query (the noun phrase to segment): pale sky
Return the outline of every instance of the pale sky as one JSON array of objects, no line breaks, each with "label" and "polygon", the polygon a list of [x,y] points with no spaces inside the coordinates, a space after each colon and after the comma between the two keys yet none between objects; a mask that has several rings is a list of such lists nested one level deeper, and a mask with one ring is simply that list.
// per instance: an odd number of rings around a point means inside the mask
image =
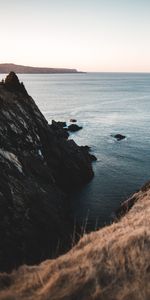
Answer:
[{"label": "pale sky", "polygon": [[85,71],[136,72],[150,72],[150,0],[50,0],[0,0],[0,63],[9,62],[26,65],[46,67],[59,67],[74,68]]}]

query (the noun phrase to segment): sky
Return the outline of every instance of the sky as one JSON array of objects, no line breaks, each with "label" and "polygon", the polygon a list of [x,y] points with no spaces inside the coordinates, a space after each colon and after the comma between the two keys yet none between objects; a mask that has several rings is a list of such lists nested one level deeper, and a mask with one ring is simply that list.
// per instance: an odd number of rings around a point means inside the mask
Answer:
[{"label": "sky", "polygon": [[150,72],[150,0],[51,0],[0,0],[0,64],[5,62],[26,65],[46,67],[58,67],[75,68],[82,71],[101,72]]}]

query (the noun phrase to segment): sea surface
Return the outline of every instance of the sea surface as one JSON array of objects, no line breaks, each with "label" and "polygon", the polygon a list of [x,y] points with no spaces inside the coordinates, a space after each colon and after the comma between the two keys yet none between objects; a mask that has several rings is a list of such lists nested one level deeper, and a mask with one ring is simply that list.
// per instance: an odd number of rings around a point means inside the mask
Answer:
[{"label": "sea surface", "polygon": [[[19,75],[20,80],[23,81],[29,93],[33,98],[49,122],[53,119],[61,121],[66,121],[69,125],[69,120],[73,118],[77,119],[77,123],[83,126],[82,130],[69,136],[80,145],[89,145],[98,159],[93,165],[95,175],[92,181],[74,195],[73,194],[72,211],[75,219],[82,224],[86,223],[92,229],[102,226],[112,221],[115,210],[119,207],[120,203],[141,187],[146,181],[150,179],[150,74],[126,73],[87,73],[85,74],[77,74],[23,75]],[[119,142],[111,136],[118,133],[124,134],[127,138]],[[6,76],[0,75],[0,79]]]}]

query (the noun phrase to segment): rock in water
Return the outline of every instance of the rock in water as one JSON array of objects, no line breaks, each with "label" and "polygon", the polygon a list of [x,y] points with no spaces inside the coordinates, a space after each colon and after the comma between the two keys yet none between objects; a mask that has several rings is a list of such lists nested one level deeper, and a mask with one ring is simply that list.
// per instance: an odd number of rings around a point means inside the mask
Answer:
[{"label": "rock in water", "polygon": [[67,249],[69,247],[72,224],[70,219],[70,215],[68,193],[71,189],[81,186],[90,180],[93,176],[93,172],[90,157],[88,153],[84,153],[80,147],[73,141],[67,139],[62,124],[55,127],[56,124],[49,125],[31,97],[27,93],[25,89],[18,79],[15,73],[11,72],[7,77],[5,81],[0,84],[0,242],[0,271],[10,270],[24,263],[32,264],[49,257],[53,257]]},{"label": "rock in water", "polygon": [[116,140],[117,138],[117,142],[118,141],[122,140],[126,138],[127,137],[121,134],[117,134],[113,136]]},{"label": "rock in water", "polygon": [[78,131],[82,129],[82,127],[77,125],[78,124],[72,124],[68,126],[68,131],[73,132],[74,132]]},{"label": "rock in water", "polygon": [[73,123],[77,122],[77,120],[75,119],[70,119],[70,122]]}]

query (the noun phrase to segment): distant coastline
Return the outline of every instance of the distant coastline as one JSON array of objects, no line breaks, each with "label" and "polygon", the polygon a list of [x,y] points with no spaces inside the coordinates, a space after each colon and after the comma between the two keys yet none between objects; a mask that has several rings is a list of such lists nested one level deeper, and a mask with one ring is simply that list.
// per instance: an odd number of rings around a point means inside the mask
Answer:
[{"label": "distant coastline", "polygon": [[2,74],[8,73],[12,71],[19,74],[57,74],[74,73],[84,73],[75,69],[61,68],[56,68],[38,67],[26,66],[22,65],[18,65],[10,63],[3,63],[1,64],[0,65],[0,73],[4,73]]}]

